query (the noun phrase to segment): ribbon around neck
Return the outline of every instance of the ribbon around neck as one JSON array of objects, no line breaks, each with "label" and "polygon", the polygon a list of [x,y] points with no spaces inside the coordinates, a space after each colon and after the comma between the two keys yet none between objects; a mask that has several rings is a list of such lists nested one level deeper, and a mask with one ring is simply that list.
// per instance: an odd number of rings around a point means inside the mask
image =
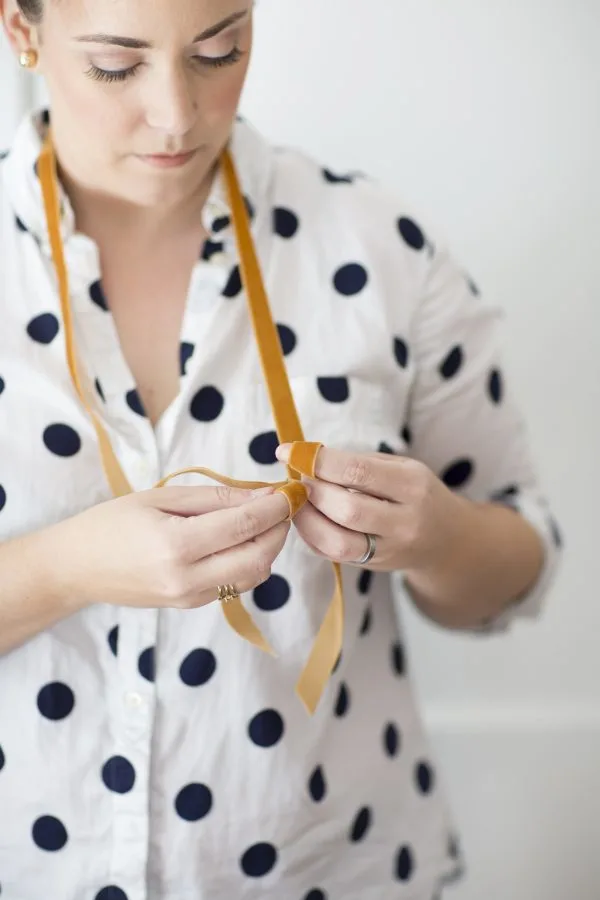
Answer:
[{"label": "ribbon around neck", "polygon": [[[315,464],[321,444],[305,441],[288,378],[278,333],[270,309],[250,229],[248,215],[230,151],[226,149],[222,154],[221,167],[228,193],[240,263],[241,276],[279,442],[292,444],[287,480],[278,482],[244,481],[227,477],[204,467],[191,467],[174,472],[160,480],[154,487],[161,488],[180,475],[199,474],[225,485],[245,489],[256,489],[270,486],[286,495],[292,520],[307,500],[307,490],[300,477],[315,477]],[[85,370],[79,367],[70,297],[69,282],[61,233],[57,169],[51,135],[49,130],[37,163],[45,210],[47,229],[56,277],[64,328],[66,357],[74,388],[95,429],[103,469],[114,497],[129,495],[133,490],[118,460],[107,433],[95,408],[95,402]],[[341,652],[343,636],[344,604],[340,564],[332,563],[334,578],[333,594],[307,660],[296,684],[296,692],[309,714],[314,714]],[[244,639],[264,652],[276,655],[238,596],[221,606],[229,626]]]}]

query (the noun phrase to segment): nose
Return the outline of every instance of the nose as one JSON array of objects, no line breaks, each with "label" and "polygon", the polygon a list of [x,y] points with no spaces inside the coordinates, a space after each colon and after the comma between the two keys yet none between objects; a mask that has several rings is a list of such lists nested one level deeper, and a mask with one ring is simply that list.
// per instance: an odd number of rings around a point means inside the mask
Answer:
[{"label": "nose", "polygon": [[197,104],[194,87],[193,73],[188,73],[180,67],[173,66],[169,70],[158,73],[156,79],[152,79],[146,102],[146,119],[149,126],[175,137],[185,136],[192,129],[197,117]]}]

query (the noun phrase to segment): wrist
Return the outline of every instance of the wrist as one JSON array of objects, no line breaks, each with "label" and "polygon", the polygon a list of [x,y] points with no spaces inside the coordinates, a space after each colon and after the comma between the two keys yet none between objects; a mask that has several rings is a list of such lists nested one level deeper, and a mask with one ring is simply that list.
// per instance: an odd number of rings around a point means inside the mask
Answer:
[{"label": "wrist", "polygon": [[65,520],[32,535],[32,563],[36,571],[36,584],[42,594],[49,598],[52,604],[60,610],[61,615],[67,616],[79,612],[88,605],[83,584],[79,586],[76,575],[77,571],[76,549],[70,537],[70,520]]},{"label": "wrist", "polygon": [[443,521],[436,544],[423,554],[418,564],[404,569],[403,574],[408,587],[419,595],[444,602],[452,599],[454,585],[461,577],[470,560],[480,555],[485,529],[485,518],[482,514],[482,506],[448,491],[448,501],[442,517]]}]

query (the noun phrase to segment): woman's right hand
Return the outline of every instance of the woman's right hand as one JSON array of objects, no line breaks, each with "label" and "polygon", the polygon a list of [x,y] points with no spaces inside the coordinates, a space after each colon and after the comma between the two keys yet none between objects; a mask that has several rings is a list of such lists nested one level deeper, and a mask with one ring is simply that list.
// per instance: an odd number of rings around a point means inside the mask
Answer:
[{"label": "woman's right hand", "polygon": [[55,588],[77,608],[100,603],[142,608],[161,607],[188,609],[202,606],[217,599],[217,585],[233,584],[239,593],[251,590],[269,577],[273,563],[283,547],[290,527],[288,503],[284,495],[268,489],[257,492],[220,487],[168,487],[131,494],[102,503],[52,527],[50,540],[44,543],[50,555],[46,565],[58,582]]}]

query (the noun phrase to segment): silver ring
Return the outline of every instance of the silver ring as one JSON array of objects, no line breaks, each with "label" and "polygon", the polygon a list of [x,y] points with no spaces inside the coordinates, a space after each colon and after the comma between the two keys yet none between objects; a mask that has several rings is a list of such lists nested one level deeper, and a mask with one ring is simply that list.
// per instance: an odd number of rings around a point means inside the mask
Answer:
[{"label": "silver ring", "polygon": [[376,538],[373,534],[365,533],[365,536],[367,540],[367,550],[362,558],[356,561],[355,565],[364,565],[372,560],[376,552]]}]

